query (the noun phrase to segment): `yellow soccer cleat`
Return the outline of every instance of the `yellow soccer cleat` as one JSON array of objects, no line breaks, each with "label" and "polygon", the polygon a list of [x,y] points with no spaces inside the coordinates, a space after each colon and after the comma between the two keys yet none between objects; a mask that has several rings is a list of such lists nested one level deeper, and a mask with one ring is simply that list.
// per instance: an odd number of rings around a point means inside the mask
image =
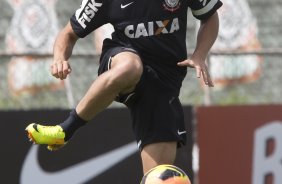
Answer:
[{"label": "yellow soccer cleat", "polygon": [[54,126],[45,126],[34,123],[32,123],[28,125],[25,130],[26,130],[30,139],[30,141],[32,141],[36,144],[48,145],[47,148],[47,149],[52,150],[50,151],[56,150],[64,146],[67,142],[65,142],[64,137],[65,139],[65,134],[61,126],[58,125]]}]

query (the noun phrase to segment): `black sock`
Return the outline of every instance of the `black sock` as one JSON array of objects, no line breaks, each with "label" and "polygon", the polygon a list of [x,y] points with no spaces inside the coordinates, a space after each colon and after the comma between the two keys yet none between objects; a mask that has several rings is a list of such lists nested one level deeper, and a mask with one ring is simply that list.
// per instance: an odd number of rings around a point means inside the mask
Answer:
[{"label": "black sock", "polygon": [[79,117],[75,109],[74,109],[70,112],[69,116],[63,123],[59,124],[61,126],[65,133],[66,134],[65,141],[67,141],[72,137],[76,130],[87,123],[88,122]]}]

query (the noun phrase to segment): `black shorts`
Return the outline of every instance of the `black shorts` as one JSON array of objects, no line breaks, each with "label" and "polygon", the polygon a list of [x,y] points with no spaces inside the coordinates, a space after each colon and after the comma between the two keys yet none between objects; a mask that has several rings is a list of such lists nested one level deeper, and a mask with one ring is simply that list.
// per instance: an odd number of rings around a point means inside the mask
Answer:
[{"label": "black shorts", "polygon": [[[177,92],[167,87],[163,81],[161,81],[157,74],[150,66],[144,65],[143,68],[143,73],[141,78],[134,91],[129,94],[117,95],[116,101],[123,103],[129,108],[131,114],[133,130],[140,150],[142,150],[147,144],[162,142],[171,142],[176,141],[179,147],[186,144],[186,134],[184,120],[184,116],[182,106],[179,100]],[[129,51],[138,54],[134,49],[122,47],[116,47],[106,51],[101,58],[98,73],[98,75],[110,69],[111,58],[121,52]]]}]

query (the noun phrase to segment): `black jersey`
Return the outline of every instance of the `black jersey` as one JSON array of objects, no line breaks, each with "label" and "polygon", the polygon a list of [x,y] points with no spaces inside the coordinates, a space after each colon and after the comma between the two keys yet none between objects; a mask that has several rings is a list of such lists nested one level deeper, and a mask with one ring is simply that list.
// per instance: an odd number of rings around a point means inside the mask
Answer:
[{"label": "black jersey", "polygon": [[187,17],[188,6],[190,7],[194,16],[198,19],[202,20],[207,18],[213,14],[222,4],[220,0],[83,0],[80,7],[71,18],[71,24],[74,31],[79,37],[84,37],[102,25],[107,23],[111,23],[115,30],[112,36],[112,40],[107,39],[104,42],[103,50],[117,46],[123,46],[132,48],[138,52],[144,64],[149,65],[157,71],[163,79],[175,87],[179,88],[186,73],[186,67],[178,67],[176,63],[187,59],[186,37]]}]

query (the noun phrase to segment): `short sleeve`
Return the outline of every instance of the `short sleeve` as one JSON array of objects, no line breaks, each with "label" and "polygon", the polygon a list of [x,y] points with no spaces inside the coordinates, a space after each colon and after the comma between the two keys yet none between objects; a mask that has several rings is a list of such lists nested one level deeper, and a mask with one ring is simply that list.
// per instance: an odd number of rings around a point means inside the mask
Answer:
[{"label": "short sleeve", "polygon": [[218,9],[222,6],[222,2],[219,0],[190,0],[189,5],[189,6],[191,9],[193,16],[197,18],[198,19],[202,20],[206,19],[215,13],[217,9]]},{"label": "short sleeve", "polygon": [[107,5],[105,0],[82,0],[82,2],[79,9],[77,9],[70,19],[71,26],[78,37],[82,38],[86,36],[96,29],[104,24],[108,23],[107,18],[108,20],[107,16],[106,7]]}]

